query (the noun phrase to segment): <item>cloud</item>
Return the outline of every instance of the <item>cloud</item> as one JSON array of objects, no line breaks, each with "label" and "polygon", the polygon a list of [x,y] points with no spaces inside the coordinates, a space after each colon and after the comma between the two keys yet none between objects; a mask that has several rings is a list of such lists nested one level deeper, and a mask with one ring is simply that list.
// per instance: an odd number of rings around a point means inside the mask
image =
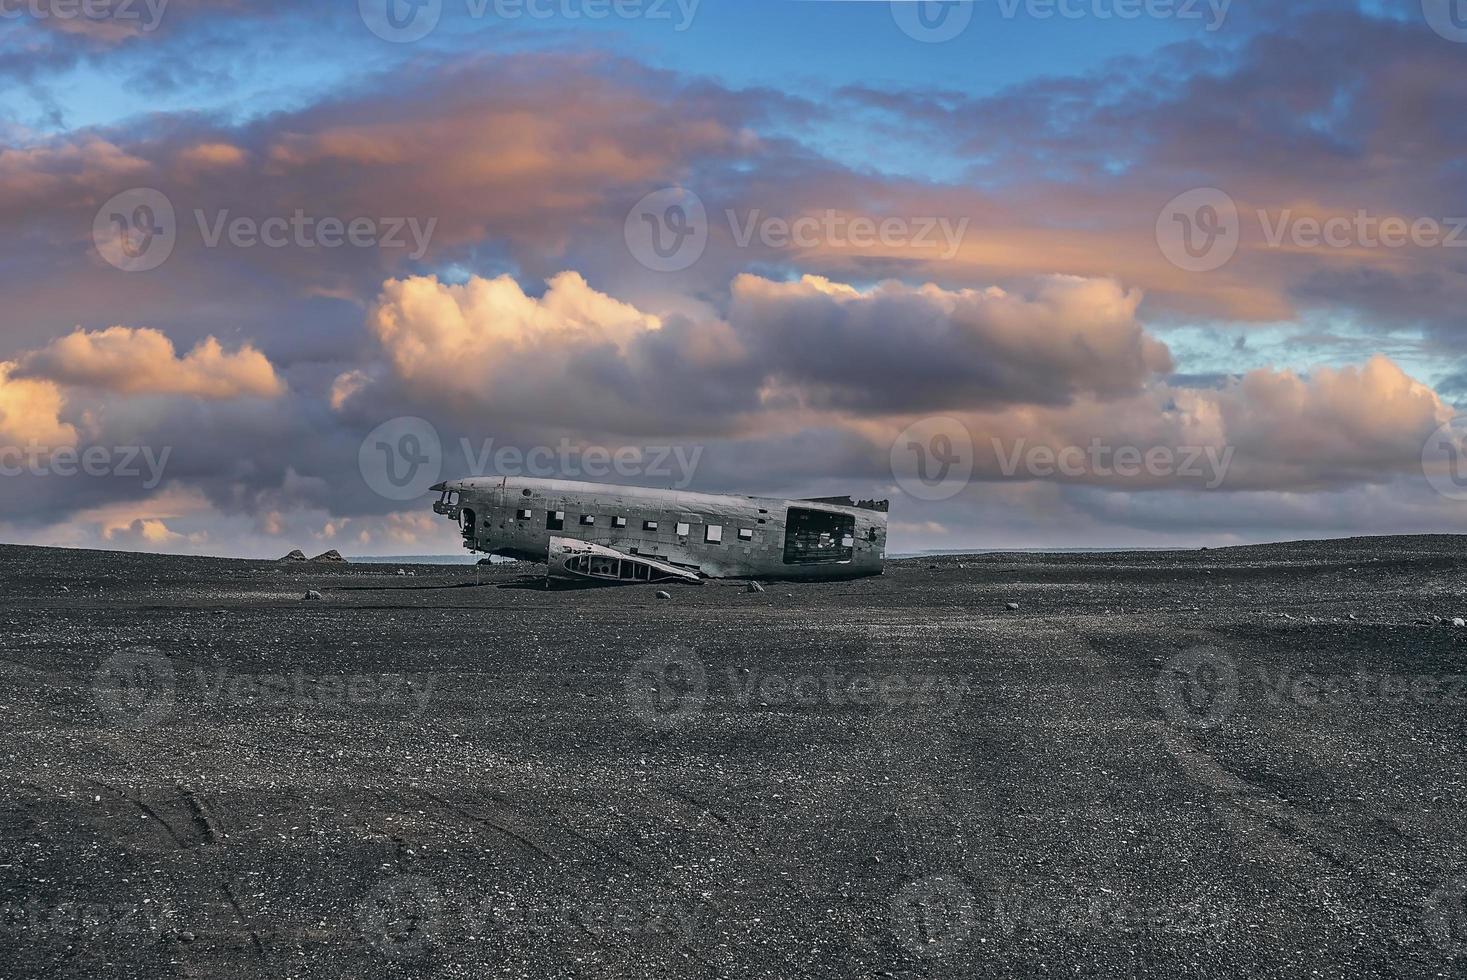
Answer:
[{"label": "cloud", "polygon": [[218,400],[250,396],[269,398],[278,397],[286,389],[268,359],[249,344],[229,354],[213,336],[202,341],[180,359],[171,340],[156,329],[115,326],[92,332],[78,330],[21,359],[25,374],[62,384],[84,386],[128,394],[174,394]]},{"label": "cloud", "polygon": [[[733,281],[726,318],[697,321],[647,312],[594,289],[576,272],[553,276],[542,296],[529,296],[508,276],[451,286],[427,276],[388,281],[367,319],[393,382],[415,398],[460,412],[493,413],[497,419],[596,420],[600,431],[729,432],[754,415],[772,425],[774,412],[841,412],[861,415],[1015,404],[1064,404],[1083,392],[1103,400],[1133,393],[1172,364],[1164,344],[1147,335],[1134,316],[1142,296],[1106,279],[1046,278],[1029,295],[997,289],[957,291],[887,282],[865,290],[814,276],[783,283],[745,274]],[[373,390],[366,374],[354,370],[336,379],[332,401],[338,407]]]},{"label": "cloud", "polygon": [[1082,392],[1104,399],[1136,392],[1151,376],[1171,369],[1171,359],[1165,345],[1145,333],[1135,316],[1142,294],[1111,281],[1049,276],[1027,295],[998,288],[952,290],[890,282],[865,290],[808,275],[797,282],[775,282],[745,273],[733,282],[729,319],[733,331],[759,363],[760,384],[777,383],[793,389],[802,405],[859,412],[973,408],[986,405],[1063,404]]},{"label": "cloud", "polygon": [[12,362],[0,362],[0,442],[16,446],[35,444],[43,447],[72,446],[77,441],[77,430],[61,420],[60,414],[64,406],[64,396],[56,385],[48,381],[13,376],[17,365]]}]

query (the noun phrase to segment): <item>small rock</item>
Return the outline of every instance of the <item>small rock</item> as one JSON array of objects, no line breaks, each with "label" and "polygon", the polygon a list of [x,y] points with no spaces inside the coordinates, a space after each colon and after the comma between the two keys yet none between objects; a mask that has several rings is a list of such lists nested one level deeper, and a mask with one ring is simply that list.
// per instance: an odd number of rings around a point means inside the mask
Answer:
[{"label": "small rock", "polygon": [[399,576],[405,576],[407,572],[403,569],[399,568],[395,573]]},{"label": "small rock", "polygon": [[750,581],[746,586],[746,592],[751,593],[761,593],[765,592],[764,586],[760,583],[756,581]]},{"label": "small rock", "polygon": [[322,601],[323,597],[319,591],[314,590],[310,590],[303,596],[303,601]]},{"label": "small rock", "polygon": [[1010,602],[1006,604],[1006,609],[1010,611],[1018,611],[1020,608],[1019,604],[1015,602]]},{"label": "small rock", "polygon": [[1467,619],[1457,617],[1452,620],[1452,625],[1457,628],[1462,628],[1467,627]]},{"label": "small rock", "polygon": [[660,600],[670,600],[672,597],[669,592],[660,590],[656,592],[656,598]]}]

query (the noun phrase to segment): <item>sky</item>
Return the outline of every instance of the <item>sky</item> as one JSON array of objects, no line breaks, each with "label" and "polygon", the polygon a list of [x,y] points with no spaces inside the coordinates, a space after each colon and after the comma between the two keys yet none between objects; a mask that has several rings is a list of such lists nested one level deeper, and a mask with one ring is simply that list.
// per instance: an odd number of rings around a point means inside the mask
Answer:
[{"label": "sky", "polygon": [[0,540],[17,543],[261,557],[337,549],[348,555],[456,553],[455,528],[431,513],[431,482],[471,475],[541,476],[791,497],[839,494],[892,500],[889,549],[1184,547],[1361,534],[1467,532],[1467,301],[1467,5],[1458,0],[976,0],[970,3],[765,0],[0,0]]}]

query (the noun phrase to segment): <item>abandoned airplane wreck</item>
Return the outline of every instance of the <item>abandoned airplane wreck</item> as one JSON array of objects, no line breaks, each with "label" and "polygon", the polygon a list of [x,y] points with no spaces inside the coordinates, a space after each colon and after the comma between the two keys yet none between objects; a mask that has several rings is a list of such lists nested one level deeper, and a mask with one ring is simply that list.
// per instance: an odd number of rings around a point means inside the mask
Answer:
[{"label": "abandoned airplane wreck", "polygon": [[703,493],[533,478],[493,477],[444,482],[432,488],[441,494],[433,510],[458,522],[468,550],[547,564],[549,578],[609,584],[629,584],[709,578],[838,579],[882,574],[887,528],[888,501],[854,501],[848,497],[797,500]]}]

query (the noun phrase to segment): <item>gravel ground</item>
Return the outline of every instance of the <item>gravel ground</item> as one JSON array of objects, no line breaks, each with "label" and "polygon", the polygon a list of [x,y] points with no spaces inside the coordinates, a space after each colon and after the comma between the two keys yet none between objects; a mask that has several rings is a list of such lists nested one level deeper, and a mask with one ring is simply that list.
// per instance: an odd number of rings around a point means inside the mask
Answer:
[{"label": "gravel ground", "polygon": [[1255,977],[1467,976],[1467,627],[1464,538],[1420,536],[1168,553],[951,557],[890,562],[886,576],[849,583],[686,586],[543,592],[539,568],[287,564],[0,547],[0,758],[0,975],[11,977],[772,977]]}]

